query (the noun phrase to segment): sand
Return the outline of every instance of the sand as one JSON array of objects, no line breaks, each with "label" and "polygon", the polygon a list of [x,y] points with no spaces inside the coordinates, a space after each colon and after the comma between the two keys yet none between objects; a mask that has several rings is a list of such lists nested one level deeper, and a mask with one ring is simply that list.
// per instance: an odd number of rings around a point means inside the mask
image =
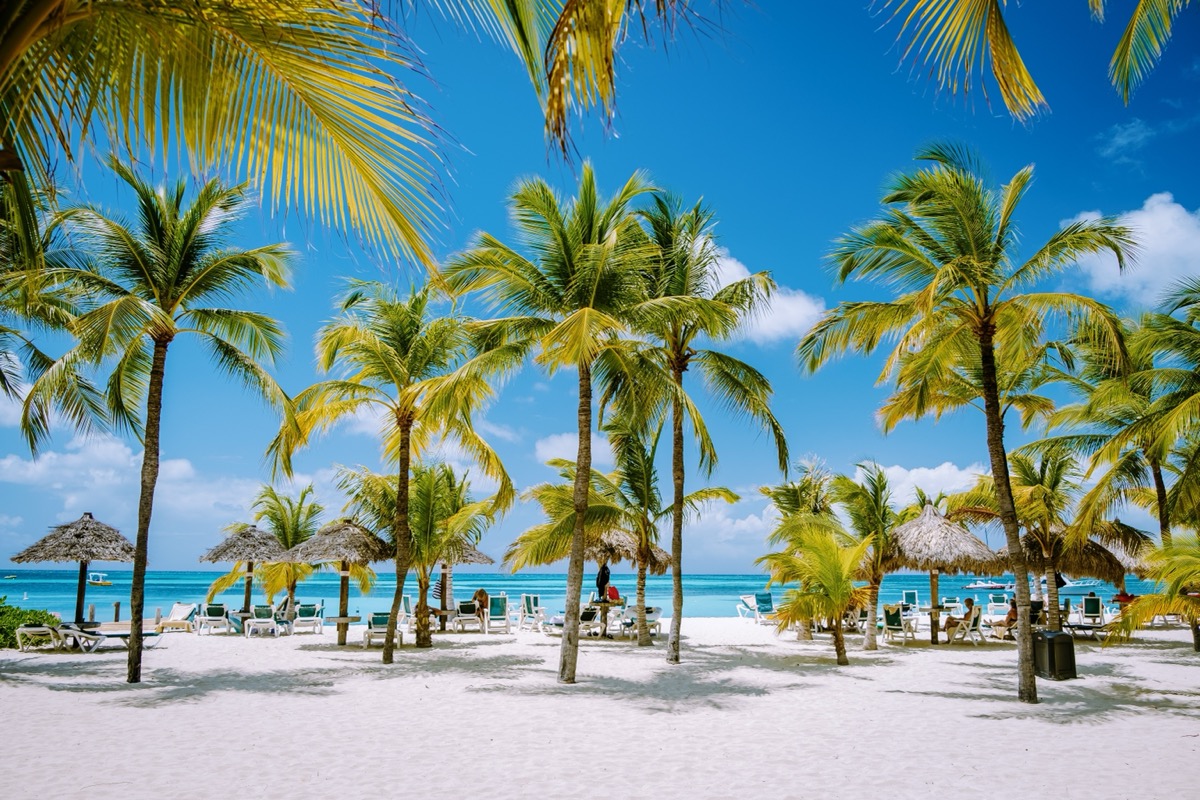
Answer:
[{"label": "sand", "polygon": [[644,650],[622,641],[584,641],[576,686],[556,684],[559,639],[536,633],[437,635],[433,650],[416,650],[408,637],[393,666],[381,665],[379,649],[336,648],[334,632],[264,639],[172,633],[146,655],[143,684],[124,684],[125,651],[107,648],[93,654],[0,651],[0,706],[3,710],[1,798],[323,798],[327,797],[654,798],[1004,797],[1008,800],[1195,797],[1200,789],[1200,661],[1184,628],[1149,630],[1133,645],[1105,648],[1081,640],[1076,646],[1079,680],[1039,682],[1041,705],[1015,702],[1015,647],[1005,642],[932,647],[925,641],[863,653],[852,639],[851,667],[836,667],[828,638],[806,643],[739,619],[685,619],[684,664],[667,666],[662,642]]}]

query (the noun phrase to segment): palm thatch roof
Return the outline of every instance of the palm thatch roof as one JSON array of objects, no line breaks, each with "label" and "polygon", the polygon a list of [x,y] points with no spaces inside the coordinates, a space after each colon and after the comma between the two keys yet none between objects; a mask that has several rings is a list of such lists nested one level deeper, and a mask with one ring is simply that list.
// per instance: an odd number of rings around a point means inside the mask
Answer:
[{"label": "palm thatch roof", "polygon": [[13,556],[11,560],[18,563],[33,562],[64,562],[103,561],[130,562],[134,560],[135,549],[132,543],[115,528],[97,521],[89,511],[74,522],[52,528],[51,533],[19,553]]},{"label": "palm thatch roof", "polygon": [[[584,558],[599,563],[615,563],[625,560],[636,565],[638,558],[638,540],[634,535],[626,531],[613,530],[604,533],[585,544]],[[664,575],[671,565],[671,555],[657,545],[651,545],[647,571],[655,575]]]},{"label": "palm thatch roof", "polygon": [[203,562],[277,562],[283,560],[285,551],[276,536],[253,525],[245,525],[230,534],[219,544],[202,555],[199,560]]},{"label": "palm thatch roof", "polygon": [[449,558],[445,559],[446,562],[456,565],[468,564],[473,565],[491,565],[495,563],[494,559],[473,546],[468,545],[455,553]]},{"label": "palm thatch roof", "polygon": [[[1127,569],[1124,563],[1110,550],[1096,541],[1088,540],[1082,545],[1067,546],[1063,539],[1055,541],[1055,557],[1057,570],[1073,578],[1096,578],[1119,586],[1123,585]],[[1044,576],[1049,566],[1036,539],[1028,534],[1021,539],[1026,561],[1032,570]],[[1007,561],[1008,551],[1005,546],[998,554]]]},{"label": "palm thatch roof", "polygon": [[390,545],[373,533],[352,520],[343,518],[323,526],[315,535],[285,552],[281,560],[302,563],[340,562],[365,563],[387,560],[395,554]]},{"label": "palm thatch roof", "polygon": [[918,517],[895,528],[891,535],[895,546],[898,566],[923,571],[936,571],[948,573],[969,572],[993,572],[1003,568],[1006,560],[1002,559],[983,542],[961,525],[948,520],[931,504],[926,504]]}]

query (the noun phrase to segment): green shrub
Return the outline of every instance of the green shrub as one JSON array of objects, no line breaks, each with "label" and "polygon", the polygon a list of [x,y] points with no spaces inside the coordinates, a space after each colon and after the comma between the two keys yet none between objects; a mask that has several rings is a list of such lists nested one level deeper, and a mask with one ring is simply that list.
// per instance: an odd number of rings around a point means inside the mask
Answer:
[{"label": "green shrub", "polygon": [[16,641],[15,632],[18,627],[25,624],[42,625],[59,625],[59,618],[47,611],[38,609],[27,609],[6,605],[6,597],[0,597],[0,649],[16,647]]}]

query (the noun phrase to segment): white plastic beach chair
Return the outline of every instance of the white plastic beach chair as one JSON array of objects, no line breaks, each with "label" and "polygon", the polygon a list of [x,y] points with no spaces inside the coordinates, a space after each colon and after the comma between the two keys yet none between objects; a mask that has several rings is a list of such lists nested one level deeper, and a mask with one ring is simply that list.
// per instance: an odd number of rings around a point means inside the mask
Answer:
[{"label": "white plastic beach chair", "polygon": [[264,634],[269,633],[273,636],[278,637],[280,630],[280,626],[274,615],[274,609],[270,606],[253,606],[253,616],[246,618],[243,622],[243,634],[247,639],[254,633]]},{"label": "white plastic beach chair", "polygon": [[987,607],[987,614],[990,616],[998,614],[1003,615],[1007,614],[1009,606],[1008,596],[1003,593],[993,593],[988,595],[989,599]]},{"label": "white plastic beach chair", "polygon": [[518,622],[518,630],[540,631],[545,618],[545,610],[540,604],[540,595],[523,594],[521,598],[521,604]]},{"label": "white plastic beach chair", "polygon": [[462,601],[457,604],[456,612],[452,623],[454,630],[465,633],[468,627],[481,632],[486,632],[483,622],[477,614],[477,603],[473,600]]},{"label": "white plastic beach chair", "polygon": [[323,634],[323,604],[298,604],[296,617],[292,621],[292,630],[297,633],[304,629],[319,634]]},{"label": "white plastic beach chair", "polygon": [[[387,627],[391,611],[385,612],[374,612],[368,617],[367,628],[364,632],[362,643],[364,649],[370,647],[375,641],[386,642],[387,638]],[[398,622],[395,631],[395,644],[399,647],[403,647],[403,632]]]},{"label": "white plastic beach chair", "polygon": [[183,603],[175,602],[166,618],[161,619],[155,627],[155,632],[160,633],[169,630],[181,630],[187,632],[193,632],[193,620],[197,611],[197,606],[193,603]]},{"label": "white plastic beach chair", "polygon": [[915,641],[915,627],[911,619],[904,618],[900,604],[883,605],[884,614],[883,619],[883,631],[885,641],[893,641],[898,636],[902,639],[902,645],[906,646],[907,640],[911,639]]},{"label": "white plastic beach chair", "polygon": [[489,610],[485,616],[486,624],[484,632],[501,631],[505,633],[511,633],[511,631],[506,594],[502,593],[489,598]]},{"label": "white plastic beach chair", "polygon": [[198,635],[206,630],[211,634],[219,630],[226,632],[233,632],[233,627],[228,615],[228,608],[223,604],[207,604],[202,607],[201,612],[195,618],[195,628]]},{"label": "white plastic beach chair", "polygon": [[970,618],[955,625],[947,643],[954,643],[968,638],[974,646],[984,641],[981,633],[982,609],[977,606],[971,609]]},{"label": "white plastic beach chair", "polygon": [[16,628],[15,635],[18,648],[21,652],[27,652],[32,640],[46,638],[54,650],[60,649],[63,645],[63,641],[54,627],[49,626],[25,624]]}]

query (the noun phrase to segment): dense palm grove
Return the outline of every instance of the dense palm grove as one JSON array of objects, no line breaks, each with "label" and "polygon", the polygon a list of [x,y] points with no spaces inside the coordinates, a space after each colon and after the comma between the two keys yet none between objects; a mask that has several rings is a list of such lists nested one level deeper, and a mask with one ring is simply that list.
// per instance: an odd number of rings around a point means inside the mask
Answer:
[{"label": "dense palm grove", "polygon": [[[383,658],[393,661],[392,636],[407,574],[415,569],[423,605],[432,565],[473,544],[517,496],[503,465],[471,419],[525,363],[578,375],[578,451],[574,462],[555,465],[567,483],[533,489],[550,527],[529,532],[527,560],[568,558],[567,601],[559,680],[575,681],[580,591],[587,538],[611,527],[636,537],[640,586],[661,521],[669,520],[674,592],[667,660],[680,661],[684,520],[700,503],[732,496],[718,487],[685,492],[685,439],[690,433],[701,473],[711,474],[719,456],[691,390],[697,382],[723,406],[766,433],[785,479],[790,457],[764,375],[718,348],[770,300],[775,284],[763,273],[724,286],[717,282],[711,212],[683,204],[636,174],[606,200],[586,164],[575,196],[563,198],[541,179],[522,182],[510,198],[519,246],[488,233],[439,266],[425,238],[436,211],[429,120],[389,72],[412,67],[405,41],[376,20],[372,2],[204,0],[183,13],[167,2],[17,0],[0,15],[0,391],[23,402],[22,424],[33,450],[46,441],[55,418],[82,430],[114,430],[143,442],[128,680],[140,681],[144,578],[153,511],[168,353],[177,338],[197,338],[220,368],[279,410],[280,427],[267,452],[281,474],[309,441],[367,406],[379,410],[383,475],[362,468],[342,473],[352,512],[392,542],[397,582]],[[1123,264],[1137,253],[1133,234],[1111,218],[1070,223],[1037,247],[1017,246],[1017,213],[1033,172],[1027,167],[998,188],[986,184],[973,154],[936,145],[890,187],[877,219],[846,232],[831,252],[837,282],[868,280],[892,295],[891,299],[844,303],[828,313],[797,347],[800,367],[810,372],[847,351],[867,354],[892,341],[880,379],[894,390],[879,411],[885,427],[974,405],[984,412],[990,473],[967,493],[927,499],[954,519],[1002,526],[1017,590],[1020,699],[1034,703],[1027,575],[1104,562],[1095,548],[1160,580],[1160,593],[1137,600],[1121,618],[1124,634],[1155,614],[1179,613],[1189,620],[1200,651],[1200,606],[1187,592],[1200,586],[1200,450],[1200,279],[1179,285],[1158,311],[1130,321],[1090,297],[1041,290],[1047,281],[1085,255],[1107,251]],[[132,221],[106,210],[58,205],[49,166],[55,141],[72,157],[93,131],[128,148],[177,148],[202,164],[249,176],[277,207],[293,203],[385,250],[440,269],[439,279],[406,294],[380,283],[352,283],[318,340],[319,383],[293,394],[270,374],[284,335],[277,321],[234,302],[255,285],[287,286],[292,253],[282,243],[244,249],[229,240],[230,222],[243,209],[247,188],[216,181],[158,191],[122,162],[111,167],[136,196]],[[879,467],[866,463],[853,475],[833,476],[809,464],[795,481],[764,490],[779,509],[778,551],[763,559],[774,580],[796,585],[781,608],[781,623],[831,619],[839,663],[846,661],[841,612],[864,603],[874,615],[881,576],[896,566],[889,534],[915,510],[896,507]],[[523,58],[547,114],[547,132],[566,150],[568,108],[613,105],[613,51],[640,2],[530,3],[463,4]],[[927,43],[943,83],[957,83],[958,55],[981,45],[1012,74],[1000,83],[1011,109],[1025,115],[1042,104],[993,3],[958,3],[962,15],[927,25],[941,3],[897,1]],[[1126,94],[1153,64],[1182,4],[1141,3],[1114,61],[1113,79]],[[305,492],[291,499],[266,486],[255,505],[260,520],[288,547],[311,537],[319,509]],[[434,442],[455,440],[500,489],[485,501],[471,498],[465,479],[422,457]],[[600,418],[618,453],[618,470],[603,476],[592,469],[591,434]],[[310,566],[260,566],[268,590],[293,593]],[[445,295],[479,298],[493,319],[433,313]],[[656,454],[669,425],[671,492],[668,504],[657,486]],[[1157,540],[1118,521],[1129,505],[1145,509],[1158,521]],[[1016,421],[1046,434],[1016,451],[1004,433]],[[663,1],[654,10],[670,25],[681,4]],[[61,353],[45,350],[46,333],[72,341]]]}]

